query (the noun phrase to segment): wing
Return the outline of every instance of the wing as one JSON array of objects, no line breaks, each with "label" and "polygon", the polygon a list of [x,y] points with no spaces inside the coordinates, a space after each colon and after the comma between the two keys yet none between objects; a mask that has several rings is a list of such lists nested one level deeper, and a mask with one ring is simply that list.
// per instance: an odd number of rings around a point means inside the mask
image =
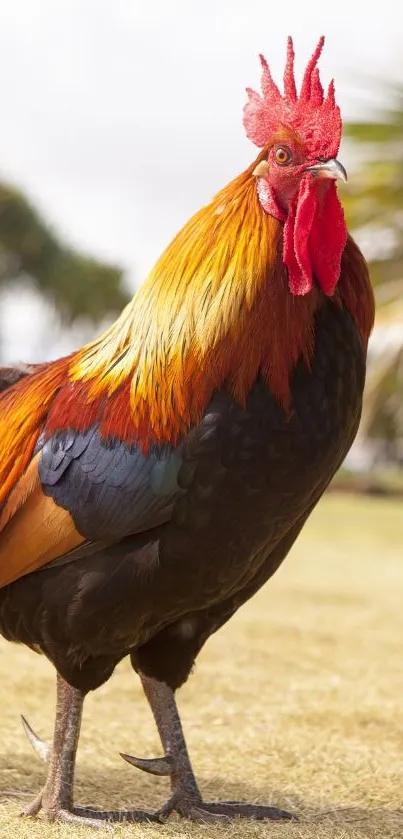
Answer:
[{"label": "wing", "polygon": [[169,520],[176,500],[183,492],[178,483],[178,474],[182,461],[180,448],[162,447],[144,455],[136,445],[129,446],[116,439],[107,443],[102,442],[97,425],[84,433],[67,430],[57,433],[44,443],[40,443],[28,469],[9,497],[0,519],[0,587],[56,559],[91,552],[100,544],[112,544],[129,535],[157,527]]}]

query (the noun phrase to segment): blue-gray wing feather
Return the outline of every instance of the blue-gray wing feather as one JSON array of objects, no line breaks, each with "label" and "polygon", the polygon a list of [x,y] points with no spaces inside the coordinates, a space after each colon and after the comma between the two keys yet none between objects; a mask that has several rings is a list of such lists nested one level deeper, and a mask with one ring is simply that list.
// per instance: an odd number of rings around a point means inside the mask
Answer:
[{"label": "blue-gray wing feather", "polygon": [[183,493],[178,483],[178,474],[182,461],[180,447],[155,448],[145,455],[137,445],[130,446],[118,440],[103,442],[96,425],[84,433],[66,430],[57,433],[44,443],[40,451],[39,476],[45,493],[53,498],[56,503],[69,511],[78,530],[89,541],[104,541],[110,543],[132,534],[151,529],[169,521],[175,502]]}]

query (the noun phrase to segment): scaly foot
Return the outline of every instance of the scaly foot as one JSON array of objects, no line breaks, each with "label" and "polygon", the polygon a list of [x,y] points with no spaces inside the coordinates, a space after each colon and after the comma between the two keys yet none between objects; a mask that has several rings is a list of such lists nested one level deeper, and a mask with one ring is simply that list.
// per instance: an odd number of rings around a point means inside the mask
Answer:
[{"label": "scaly foot", "polygon": [[52,822],[56,821],[93,828],[106,828],[108,823],[157,822],[161,823],[162,819],[159,814],[153,814],[139,810],[122,811],[118,810],[100,810],[94,807],[79,807],[71,806],[49,795],[45,785],[40,794],[28,805],[23,809],[21,816],[34,816],[40,813],[48,821]]},{"label": "scaly foot", "polygon": [[34,749],[42,760],[48,765],[48,776],[44,787],[31,804],[27,805],[21,815],[26,816],[35,816],[40,812],[47,821],[55,821],[95,828],[106,828],[108,822],[122,823],[145,822],[161,822],[161,816],[139,810],[103,810],[92,807],[76,807],[73,803],[73,792],[74,770],[84,695],[81,692],[66,683],[59,674],[57,684],[57,706],[54,738],[52,747],[38,737],[24,718],[22,718],[24,729]]},{"label": "scaly foot", "polygon": [[152,759],[142,759],[121,753],[121,757],[134,766],[148,773],[157,775],[170,776],[173,790],[173,794],[166,804],[158,811],[157,815],[164,821],[173,811],[196,822],[219,822],[239,818],[246,818],[258,820],[266,820],[296,819],[293,815],[280,809],[267,805],[257,805],[234,801],[228,801],[207,803],[203,801],[193,775],[188,769],[178,774],[171,756]]},{"label": "scaly foot", "polygon": [[258,820],[266,820],[297,819],[294,815],[278,808],[267,805],[258,805],[234,801],[228,801],[207,803],[203,801],[191,765],[173,691],[167,685],[140,674],[144,691],[154,715],[165,752],[164,757],[153,759],[141,759],[124,754],[121,755],[125,760],[144,771],[158,775],[170,776],[172,794],[170,799],[157,814],[163,819],[167,818],[172,812],[176,812],[182,816],[198,822],[220,822],[238,818],[246,818]]},{"label": "scaly foot", "polygon": [[182,816],[196,822],[220,822],[229,821],[236,818],[243,818],[259,820],[290,820],[296,818],[292,814],[277,808],[266,805],[257,805],[240,802],[228,801],[208,803],[204,802],[201,797],[189,798],[175,793],[164,807],[156,814],[164,821],[172,812],[176,812]]}]

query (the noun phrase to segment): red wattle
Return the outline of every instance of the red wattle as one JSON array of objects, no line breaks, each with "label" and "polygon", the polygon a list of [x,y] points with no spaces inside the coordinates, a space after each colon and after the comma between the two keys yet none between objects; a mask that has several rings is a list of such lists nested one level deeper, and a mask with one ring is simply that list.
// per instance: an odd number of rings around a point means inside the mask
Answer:
[{"label": "red wattle", "polygon": [[289,205],[289,209],[283,232],[283,260],[288,270],[288,275],[289,287],[292,294],[297,295],[303,295],[309,292],[312,287],[312,283],[311,276],[303,273],[298,262],[294,242],[296,226],[296,218],[295,214],[296,210],[296,202]]},{"label": "red wattle", "polygon": [[338,197],[335,183],[327,181],[322,185],[325,187],[324,192],[320,199],[308,243],[313,273],[325,294],[331,296],[335,289],[340,275],[341,259],[347,240],[347,229],[343,209]]},{"label": "red wattle", "polygon": [[343,211],[337,195],[335,183],[329,180],[315,181],[310,178],[303,178],[297,195],[290,203],[283,233],[283,260],[288,270],[290,292],[295,295],[304,295],[313,288],[313,275],[326,295],[332,295],[339,278],[341,258],[346,243],[347,233]]}]

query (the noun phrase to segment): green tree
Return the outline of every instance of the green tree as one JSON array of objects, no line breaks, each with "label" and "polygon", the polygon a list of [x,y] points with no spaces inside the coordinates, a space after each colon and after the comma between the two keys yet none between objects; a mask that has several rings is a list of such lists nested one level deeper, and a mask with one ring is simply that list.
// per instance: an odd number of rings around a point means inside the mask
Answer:
[{"label": "green tree", "polygon": [[109,312],[120,311],[128,301],[129,295],[124,287],[122,270],[117,266],[106,264],[76,251],[62,243],[22,193],[16,189],[4,183],[0,183],[0,286],[5,286],[22,277],[27,277],[46,298],[53,303],[64,321],[69,322],[80,316],[97,321]]},{"label": "green tree", "polygon": [[390,105],[377,111],[369,122],[346,123],[344,130],[352,145],[352,152],[358,161],[352,184],[346,192],[344,203],[350,228],[365,245],[369,255],[371,277],[374,284],[377,306],[376,329],[370,352],[363,420],[363,433],[384,442],[384,453],[397,460],[403,435],[403,162],[403,86],[393,85],[385,93]]}]

